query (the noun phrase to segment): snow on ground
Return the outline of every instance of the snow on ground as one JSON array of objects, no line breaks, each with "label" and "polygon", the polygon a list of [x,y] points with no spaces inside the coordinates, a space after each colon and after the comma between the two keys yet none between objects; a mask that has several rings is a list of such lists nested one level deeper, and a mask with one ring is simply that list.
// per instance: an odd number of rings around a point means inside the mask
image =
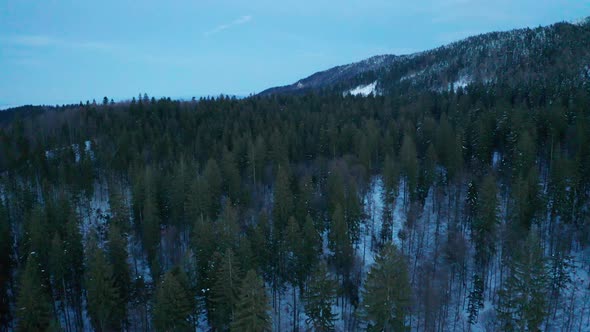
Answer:
[{"label": "snow on ground", "polygon": [[96,182],[94,185],[94,192],[90,200],[84,198],[78,208],[78,212],[82,219],[82,222],[80,226],[80,231],[85,243],[93,230],[96,231],[99,236],[105,235],[106,222],[110,215],[110,208],[108,200],[108,192],[106,185]]},{"label": "snow on ground", "polygon": [[422,69],[422,70],[412,72],[406,75],[401,77],[399,80],[400,82],[408,80],[413,80],[415,77],[423,75],[426,69]]},{"label": "snow on ground", "polygon": [[551,318],[546,330],[555,330],[567,328],[569,330],[586,332],[590,331],[590,247],[580,251],[574,251],[571,253],[572,261],[572,267],[569,275],[571,281],[562,292],[558,309]]},{"label": "snow on ground", "polygon": [[345,95],[363,96],[365,97],[371,95],[377,95],[377,91],[376,89],[377,85],[377,81],[375,81],[371,83],[366,85],[360,85],[350,90],[347,91],[342,95],[347,96]]},{"label": "snow on ground", "polygon": [[[296,306],[297,325],[301,331],[307,331],[311,329],[310,324],[305,323],[308,318],[304,311],[304,304],[296,287],[290,284],[287,284],[280,289],[280,297],[277,293],[275,305],[271,310],[271,317],[273,325],[273,331],[289,331],[293,330],[294,315],[293,296],[293,292],[295,292]],[[271,305],[273,302],[272,286],[268,283],[266,287],[269,299],[271,299]],[[279,310],[280,312],[280,318],[279,315]]]},{"label": "snow on ground", "polygon": [[472,81],[468,76],[460,76],[456,81],[449,85],[449,90],[452,88],[455,93],[457,91],[459,87],[463,88],[463,89],[467,87]]},{"label": "snow on ground", "polygon": [[[356,250],[358,258],[362,265],[361,270],[363,279],[378,255],[377,241],[379,240],[382,226],[382,220],[384,204],[383,197],[383,179],[379,176],[375,176],[371,181],[369,190],[363,199],[366,218],[361,225],[361,231],[359,241],[356,246]],[[399,190],[394,202],[393,212],[392,241],[400,250],[402,244],[398,235],[403,228],[406,218],[405,210],[403,205],[404,199],[404,190]],[[404,182],[401,180],[398,188],[403,188]]]},{"label": "snow on ground", "polygon": [[580,26],[590,23],[590,16],[588,17],[584,17],[575,19],[570,21],[569,23]]},{"label": "snow on ground", "polygon": [[[50,150],[45,151],[45,157],[48,159],[53,159],[59,157],[63,153],[67,151],[67,147],[61,147],[63,148],[58,148]],[[94,161],[94,152],[92,148],[92,141],[88,140],[84,142],[84,149],[85,153],[89,154],[90,158]],[[75,143],[70,146],[71,150],[73,151],[76,163],[80,161],[81,156],[79,146],[79,144]]]},{"label": "snow on ground", "polygon": [[501,159],[502,161],[501,155],[498,151],[494,151],[492,157],[492,165],[495,169],[500,165]]}]

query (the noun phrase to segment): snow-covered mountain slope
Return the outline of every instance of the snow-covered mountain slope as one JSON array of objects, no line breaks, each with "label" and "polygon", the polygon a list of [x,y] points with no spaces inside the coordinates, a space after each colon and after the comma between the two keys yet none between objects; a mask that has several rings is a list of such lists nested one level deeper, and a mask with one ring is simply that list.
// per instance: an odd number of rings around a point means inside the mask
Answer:
[{"label": "snow-covered mountain slope", "polygon": [[392,55],[378,55],[359,62],[349,64],[335,67],[324,71],[318,72],[308,77],[286,86],[271,88],[259,93],[265,95],[283,93],[303,93],[321,89],[330,86],[336,85],[362,76],[366,73],[371,73],[386,67],[390,66],[403,57]]},{"label": "snow-covered mountain slope", "polygon": [[588,84],[590,78],[590,17],[572,22],[561,22],[545,27],[518,29],[505,32],[493,32],[467,38],[432,50],[406,55],[380,55],[358,62],[337,67],[313,74],[290,85],[267,89],[259,95],[282,94],[298,94],[310,92],[322,92],[348,94],[369,95],[361,92],[355,93],[355,89],[375,85],[374,94],[402,93],[409,90],[456,91],[459,87],[464,88],[471,84],[507,84],[513,86],[525,84],[557,85]]}]

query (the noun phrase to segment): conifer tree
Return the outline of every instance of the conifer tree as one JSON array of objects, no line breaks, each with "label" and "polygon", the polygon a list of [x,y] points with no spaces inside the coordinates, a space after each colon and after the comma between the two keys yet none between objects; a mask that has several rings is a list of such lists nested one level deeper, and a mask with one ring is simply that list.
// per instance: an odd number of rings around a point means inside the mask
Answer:
[{"label": "conifer tree", "polygon": [[546,263],[536,230],[532,228],[526,239],[515,253],[510,263],[510,274],[499,292],[499,301],[497,311],[501,329],[505,331],[537,331],[547,314],[548,275]]},{"label": "conifer tree", "polygon": [[49,297],[47,293],[47,285],[43,284],[40,271],[40,267],[35,253],[31,253],[27,260],[25,268],[20,278],[20,284],[16,307],[16,316],[18,320],[17,331],[44,331],[48,329],[51,321],[51,306]]},{"label": "conifer tree", "polygon": [[214,159],[209,159],[204,169],[203,174],[205,185],[203,188],[203,193],[206,198],[203,202],[206,204],[205,209],[206,212],[210,218],[216,218],[220,210],[221,205],[222,185],[222,179],[218,164]]},{"label": "conifer tree", "polygon": [[474,274],[472,282],[472,289],[469,294],[468,299],[468,320],[471,325],[473,325],[477,323],[478,314],[480,309],[483,308],[483,300],[484,284],[482,279],[476,274]]},{"label": "conifer tree", "polygon": [[494,176],[490,172],[484,179],[483,183],[477,196],[479,198],[477,203],[476,214],[472,228],[476,252],[476,262],[481,265],[485,265],[495,253],[496,237],[496,230],[499,222],[498,217],[498,209],[497,188]]},{"label": "conifer tree", "polygon": [[332,217],[332,223],[329,236],[329,247],[334,253],[334,258],[338,268],[341,273],[346,273],[348,270],[352,261],[353,249],[349,238],[347,226],[344,217],[342,207],[337,203],[334,214]]},{"label": "conifer tree", "polygon": [[95,330],[100,331],[107,331],[120,329],[120,309],[121,299],[117,288],[112,265],[107,261],[104,251],[99,248],[95,240],[91,239],[88,250],[87,261],[87,269],[85,277],[85,284],[87,292],[87,302],[88,312]]},{"label": "conifer tree", "polygon": [[0,198],[0,330],[7,327],[11,319],[10,306],[10,300],[8,292],[11,278],[12,264],[12,237],[11,226],[9,221],[7,209]]},{"label": "conifer tree", "polygon": [[390,204],[385,195],[382,213],[382,223],[380,233],[380,240],[382,245],[384,245],[392,240],[393,232],[393,212]]},{"label": "conifer tree", "polygon": [[120,232],[116,225],[112,225],[109,231],[108,244],[108,259],[113,268],[114,284],[118,291],[120,303],[117,308],[118,319],[122,322],[126,321],[127,311],[127,304],[130,298],[130,286],[131,282],[129,266],[127,262],[127,242],[124,236]]},{"label": "conifer tree", "polygon": [[234,316],[239,294],[240,281],[242,276],[240,266],[231,249],[227,249],[220,262],[215,274],[215,282],[211,290],[211,300],[213,305],[211,312],[213,326],[222,330],[227,329]]},{"label": "conifer tree", "polygon": [[58,233],[56,232],[51,243],[51,247],[49,251],[49,263],[48,267],[50,274],[52,287],[51,288],[54,300],[60,300],[60,309],[65,317],[67,313],[65,306],[67,302],[66,295],[66,289],[65,280],[68,268],[62,241]]},{"label": "conifer tree", "polygon": [[157,289],[156,294],[153,311],[153,320],[156,331],[191,331],[191,324],[190,317],[193,311],[190,298],[191,294],[182,285],[172,272],[168,272],[163,277]]},{"label": "conifer tree", "polygon": [[290,181],[288,170],[285,165],[280,165],[278,168],[273,199],[274,197],[273,214],[273,223],[280,239],[288,222],[289,217],[293,214],[293,195],[291,190]]},{"label": "conifer tree", "polygon": [[371,331],[402,331],[407,329],[406,317],[409,315],[411,296],[411,290],[408,276],[407,265],[405,259],[396,247],[390,244],[384,247],[369,271],[363,293],[363,305],[368,325],[367,329]]},{"label": "conifer tree", "polygon": [[412,199],[416,193],[418,176],[418,164],[416,148],[414,141],[410,135],[406,134],[403,139],[403,141],[400,152],[400,157],[401,161],[402,171],[406,181],[405,189]]},{"label": "conifer tree", "polygon": [[307,323],[312,325],[315,331],[333,331],[335,321],[338,315],[331,310],[335,300],[337,285],[335,280],[328,273],[326,264],[322,262],[312,275],[304,296],[304,302],[305,312],[308,317]]},{"label": "conifer tree", "polygon": [[160,217],[155,194],[152,189],[148,189],[145,197],[145,201],[143,205],[143,210],[142,217],[143,215],[142,234],[143,245],[147,253],[149,262],[152,264],[156,261],[158,249],[160,241]]},{"label": "conifer tree", "polygon": [[231,326],[231,331],[257,332],[271,331],[271,319],[269,315],[270,309],[267,296],[262,279],[258,277],[254,270],[249,270],[246,275],[241,285],[239,297],[235,312],[235,316]]},{"label": "conifer tree", "polygon": [[321,250],[321,242],[322,240],[319,233],[315,227],[312,217],[308,215],[302,229],[302,242],[301,246],[302,250],[302,266],[300,267],[304,276],[309,276],[317,264]]},{"label": "conifer tree", "polygon": [[109,188],[109,208],[110,206],[111,223],[116,225],[120,230],[127,233],[130,229],[129,221],[130,221],[130,212],[128,207],[124,196],[121,191],[116,185],[112,184]]}]

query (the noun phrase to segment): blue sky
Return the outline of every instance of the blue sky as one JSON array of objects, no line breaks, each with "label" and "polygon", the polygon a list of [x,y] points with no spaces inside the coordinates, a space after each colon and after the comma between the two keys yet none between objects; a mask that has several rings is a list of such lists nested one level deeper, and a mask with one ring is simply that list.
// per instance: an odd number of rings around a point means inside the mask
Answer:
[{"label": "blue sky", "polygon": [[498,0],[494,1],[464,0],[429,0],[399,1],[395,0],[285,1],[268,0],[230,1],[219,0],[169,1],[140,1],[110,0],[95,1],[63,0],[0,0],[0,107],[8,105],[69,103],[94,99],[99,100],[106,95],[117,100],[126,99],[143,92],[156,96],[188,97],[223,93],[243,95],[258,92],[268,87],[291,83],[316,71],[386,53],[405,54],[428,49],[478,33],[524,27],[534,27],[590,15],[590,0]]}]

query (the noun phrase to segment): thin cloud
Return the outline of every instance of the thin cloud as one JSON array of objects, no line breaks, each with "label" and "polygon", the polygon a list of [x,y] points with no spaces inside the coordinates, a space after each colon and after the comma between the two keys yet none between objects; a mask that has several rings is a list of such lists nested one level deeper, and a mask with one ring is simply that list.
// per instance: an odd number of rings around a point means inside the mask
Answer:
[{"label": "thin cloud", "polygon": [[211,30],[205,32],[204,34],[205,36],[209,36],[220,32],[224,30],[226,30],[235,26],[246,24],[252,20],[252,16],[248,15],[246,15],[233,20],[232,22],[220,25]]},{"label": "thin cloud", "polygon": [[109,51],[116,48],[114,45],[106,43],[93,41],[71,41],[53,37],[44,35],[17,35],[15,36],[11,36],[0,38],[2,40],[14,45],[29,47],[57,47],[74,49],[95,50]]}]

